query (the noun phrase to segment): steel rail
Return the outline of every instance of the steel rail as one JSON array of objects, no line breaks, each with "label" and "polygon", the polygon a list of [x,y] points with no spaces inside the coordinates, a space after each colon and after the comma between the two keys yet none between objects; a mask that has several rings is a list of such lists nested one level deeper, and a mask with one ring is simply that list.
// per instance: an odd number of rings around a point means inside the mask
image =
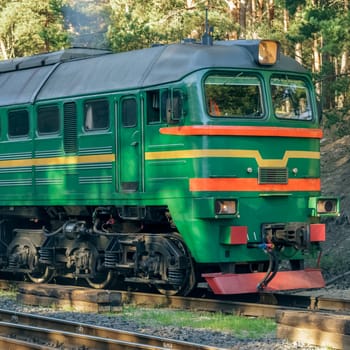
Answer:
[{"label": "steel rail", "polygon": [[86,324],[37,315],[0,309],[0,334],[16,334],[21,337],[43,339],[56,344],[63,344],[71,346],[79,346],[88,349],[108,350],[112,348],[116,350],[121,349],[129,350],[134,349],[147,349],[198,350],[220,350],[220,348],[154,336]]},{"label": "steel rail", "polygon": [[16,339],[3,336],[0,336],[0,347],[1,349],[12,350],[51,350],[54,348],[45,345],[35,344],[31,342]]},{"label": "steel rail", "polygon": [[328,297],[321,290],[319,296],[305,293],[298,294],[278,293],[260,293],[256,295],[254,301],[242,301],[247,300],[252,296],[243,297],[245,295],[228,297],[215,299],[182,297],[136,292],[129,292],[119,291],[121,294],[121,304],[129,304],[168,307],[180,309],[188,309],[204,311],[228,313],[243,316],[274,318],[277,310],[286,309],[301,309],[350,312],[350,300],[339,298]]}]

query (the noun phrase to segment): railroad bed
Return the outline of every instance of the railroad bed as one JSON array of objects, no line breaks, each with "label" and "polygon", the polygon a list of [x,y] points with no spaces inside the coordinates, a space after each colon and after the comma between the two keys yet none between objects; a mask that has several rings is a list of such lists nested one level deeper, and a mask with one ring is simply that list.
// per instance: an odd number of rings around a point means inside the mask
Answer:
[{"label": "railroad bed", "polygon": [[[93,290],[87,288],[50,285],[36,285],[24,283],[19,283],[17,297],[19,312],[23,307],[26,312],[43,312],[44,307],[50,307],[44,312],[56,317],[90,323],[89,317],[93,319],[92,323],[114,328],[124,327],[128,330],[139,330],[136,325],[120,324],[117,317],[107,317],[100,313],[111,312],[117,312],[123,304],[130,303],[136,305],[161,306],[175,308],[225,312],[248,316],[277,318],[278,326],[278,335],[280,339],[272,336],[268,339],[250,341],[234,339],[231,335],[214,332],[182,329],[178,330],[171,326],[171,331],[166,327],[155,330],[142,326],[142,332],[164,336],[229,349],[295,349],[321,349],[317,346],[301,344],[307,340],[314,344],[318,344],[325,347],[348,348],[348,336],[345,329],[349,329],[345,314],[341,316],[344,327],[339,327],[340,315],[335,316],[325,311],[321,314],[315,311],[311,313],[320,321],[303,322],[307,317],[302,310],[313,308],[315,310],[321,305],[324,309],[349,310],[348,301],[340,299],[336,302],[322,297],[318,298],[314,296],[308,298],[304,295],[296,296],[294,300],[289,300],[294,309],[280,304],[286,304],[286,295],[262,295],[261,299],[265,303],[252,303],[237,301],[200,299],[194,298],[169,297],[156,294],[123,292],[119,291]],[[75,311],[69,313],[59,310],[68,308]],[[32,305],[40,305],[39,309]],[[322,317],[326,317],[326,321],[322,321]],[[5,307],[11,309],[14,305]],[[316,329],[322,325],[320,331]],[[334,329],[340,330],[337,334]],[[57,310],[52,310],[53,305]],[[284,339],[290,339],[289,343]],[[25,304],[28,306],[19,306]]]}]

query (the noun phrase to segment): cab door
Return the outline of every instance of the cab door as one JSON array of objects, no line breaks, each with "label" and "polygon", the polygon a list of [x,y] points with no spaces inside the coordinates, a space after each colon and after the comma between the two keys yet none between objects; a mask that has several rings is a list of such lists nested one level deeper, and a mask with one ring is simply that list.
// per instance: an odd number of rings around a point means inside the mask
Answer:
[{"label": "cab door", "polygon": [[141,103],[139,97],[132,95],[128,95],[120,99],[117,105],[118,114],[117,121],[117,158],[119,173],[118,189],[119,188],[121,192],[143,192],[143,184],[142,179],[143,171],[142,167],[143,161],[142,128],[141,125],[142,121],[141,114]]}]

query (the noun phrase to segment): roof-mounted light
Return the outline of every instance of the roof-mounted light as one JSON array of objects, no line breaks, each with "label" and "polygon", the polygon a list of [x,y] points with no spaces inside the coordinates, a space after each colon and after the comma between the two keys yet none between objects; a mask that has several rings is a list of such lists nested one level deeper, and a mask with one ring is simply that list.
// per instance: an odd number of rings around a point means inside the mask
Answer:
[{"label": "roof-mounted light", "polygon": [[258,49],[258,63],[262,65],[272,65],[276,63],[279,58],[280,46],[279,42],[271,40],[262,40],[259,42]]},{"label": "roof-mounted light", "polygon": [[277,63],[279,59],[280,55],[280,42],[273,40],[265,40],[256,39],[252,40],[241,40],[223,41],[219,41],[215,44],[228,46],[232,45],[233,46],[239,46],[243,47],[249,51],[253,58],[256,63],[260,65],[273,65]]}]

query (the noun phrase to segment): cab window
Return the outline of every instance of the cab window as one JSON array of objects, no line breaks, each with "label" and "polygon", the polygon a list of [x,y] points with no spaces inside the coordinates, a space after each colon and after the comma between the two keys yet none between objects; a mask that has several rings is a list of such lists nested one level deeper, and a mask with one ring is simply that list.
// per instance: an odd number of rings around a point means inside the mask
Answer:
[{"label": "cab window", "polygon": [[179,123],[181,119],[185,117],[186,111],[186,107],[184,102],[185,98],[185,95],[183,91],[179,89],[165,89],[163,90],[156,90],[147,92],[147,123],[150,124],[164,123],[171,124]]},{"label": "cab window", "polygon": [[179,123],[180,119],[182,118],[184,113],[183,98],[182,94],[180,90],[164,90],[161,95],[161,111],[162,121],[171,124]]},{"label": "cab window", "polygon": [[241,73],[229,74],[214,74],[207,77],[204,82],[204,90],[207,113],[212,117],[223,118],[261,118],[264,116],[264,112],[262,102],[262,92],[260,79],[257,76],[247,75]]},{"label": "cab window", "polygon": [[285,76],[273,76],[270,83],[272,100],[275,116],[281,119],[310,120],[312,119],[312,115],[310,99],[310,91],[305,81],[294,77],[290,77],[283,75]]}]

